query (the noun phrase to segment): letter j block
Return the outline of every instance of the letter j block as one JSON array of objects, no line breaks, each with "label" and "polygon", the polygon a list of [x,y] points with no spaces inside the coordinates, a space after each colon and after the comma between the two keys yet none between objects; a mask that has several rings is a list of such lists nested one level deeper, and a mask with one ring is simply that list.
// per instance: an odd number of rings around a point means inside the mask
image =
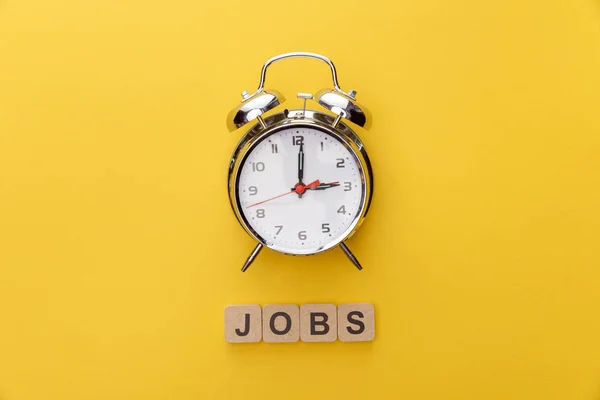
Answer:
[{"label": "letter j block", "polygon": [[225,308],[225,340],[230,343],[260,342],[262,336],[262,311],[260,305],[230,305]]}]

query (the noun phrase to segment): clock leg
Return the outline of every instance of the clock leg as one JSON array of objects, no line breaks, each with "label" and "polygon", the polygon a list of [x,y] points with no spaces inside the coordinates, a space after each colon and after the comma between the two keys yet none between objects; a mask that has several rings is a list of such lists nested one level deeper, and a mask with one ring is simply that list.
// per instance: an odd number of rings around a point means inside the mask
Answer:
[{"label": "clock leg", "polygon": [[246,261],[244,265],[240,271],[245,272],[255,259],[263,248],[263,246],[260,242],[254,249]]},{"label": "clock leg", "polygon": [[340,245],[339,245],[343,251],[350,260],[356,267],[358,270],[362,270],[362,267],[357,259],[351,251],[344,243],[340,243]]}]

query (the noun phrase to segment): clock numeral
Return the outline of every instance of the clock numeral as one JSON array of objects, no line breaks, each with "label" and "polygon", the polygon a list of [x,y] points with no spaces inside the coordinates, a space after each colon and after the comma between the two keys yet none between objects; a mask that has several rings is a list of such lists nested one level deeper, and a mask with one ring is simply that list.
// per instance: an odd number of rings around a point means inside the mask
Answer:
[{"label": "clock numeral", "polygon": [[337,211],[337,213],[345,214],[346,212],[345,205],[342,205]]},{"label": "clock numeral", "polygon": [[277,229],[276,235],[278,235],[281,231],[283,228],[283,226],[282,225],[278,225],[274,227]]},{"label": "clock numeral", "polygon": [[250,194],[251,195],[253,196],[257,194],[258,192],[258,190],[256,186],[250,186],[248,190],[249,190]]},{"label": "clock numeral", "polygon": [[278,152],[278,148],[277,144],[271,144],[272,153],[275,154],[279,153]]},{"label": "clock numeral", "polygon": [[327,223],[323,223],[325,224],[322,224],[322,232],[325,233],[329,233],[331,230],[329,226],[331,224]]},{"label": "clock numeral", "polygon": [[351,191],[352,189],[352,183],[350,182],[344,182],[344,191]]},{"label": "clock numeral", "polygon": [[301,240],[306,240],[307,238],[306,231],[300,231],[298,234],[298,238]]},{"label": "clock numeral", "polygon": [[322,142],[320,142],[320,145],[321,151],[324,151],[324,143]]},{"label": "clock numeral", "polygon": [[256,213],[257,218],[265,218],[265,210],[263,209],[258,209],[257,208]]},{"label": "clock numeral", "polygon": [[252,169],[254,173],[256,171],[261,172],[265,170],[265,164],[262,162],[252,162]]},{"label": "clock numeral", "polygon": [[304,137],[305,136],[294,136],[292,137],[293,145],[303,145]]},{"label": "clock numeral", "polygon": [[337,162],[336,167],[339,168],[345,168],[345,159],[341,158],[337,158],[336,160]]}]

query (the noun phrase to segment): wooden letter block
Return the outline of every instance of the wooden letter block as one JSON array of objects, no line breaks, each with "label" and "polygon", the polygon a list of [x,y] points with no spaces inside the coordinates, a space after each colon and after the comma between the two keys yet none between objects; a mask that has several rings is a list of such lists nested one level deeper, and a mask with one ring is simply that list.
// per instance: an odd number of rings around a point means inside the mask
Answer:
[{"label": "wooden letter block", "polygon": [[232,343],[257,342],[261,341],[262,333],[261,309],[260,305],[230,305],[225,308],[225,341]]},{"label": "wooden letter block", "polygon": [[300,323],[299,316],[299,307],[294,304],[273,304],[263,306],[263,341],[271,343],[296,342],[299,340]]},{"label": "wooden letter block", "polygon": [[337,338],[337,307],[333,304],[303,304],[300,308],[300,337],[303,342],[334,342]]},{"label": "wooden letter block", "polygon": [[367,341],[372,341],[375,336],[374,309],[372,304],[366,303],[356,303],[352,304],[342,304],[338,306],[338,336],[339,340],[344,342]]}]

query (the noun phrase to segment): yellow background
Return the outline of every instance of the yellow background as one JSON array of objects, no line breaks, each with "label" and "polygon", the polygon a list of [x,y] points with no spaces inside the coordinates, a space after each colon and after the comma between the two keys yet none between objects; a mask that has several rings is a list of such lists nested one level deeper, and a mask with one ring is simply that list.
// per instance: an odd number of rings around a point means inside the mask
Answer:
[{"label": "yellow background", "polygon": [[[600,4],[597,0],[421,1],[303,1],[299,2],[0,0],[0,400],[175,399],[451,399],[600,400]],[[312,258],[291,258],[265,250],[246,275],[238,271],[254,244],[232,216],[226,195],[226,170],[231,152],[241,133],[227,133],[224,116],[238,103],[241,89],[254,90],[263,61],[277,53],[299,50],[321,52],[336,61],[343,89],[357,89],[359,99],[375,115],[372,131],[362,135],[375,169],[376,186],[372,210],[364,226],[348,243],[366,268],[359,274],[338,249]],[[376,306],[377,338],[373,343],[342,344],[230,345],[223,341],[223,309],[226,304],[288,302],[349,302],[368,301]],[[326,65],[302,59],[274,65],[266,83],[291,97],[331,85]]]}]

